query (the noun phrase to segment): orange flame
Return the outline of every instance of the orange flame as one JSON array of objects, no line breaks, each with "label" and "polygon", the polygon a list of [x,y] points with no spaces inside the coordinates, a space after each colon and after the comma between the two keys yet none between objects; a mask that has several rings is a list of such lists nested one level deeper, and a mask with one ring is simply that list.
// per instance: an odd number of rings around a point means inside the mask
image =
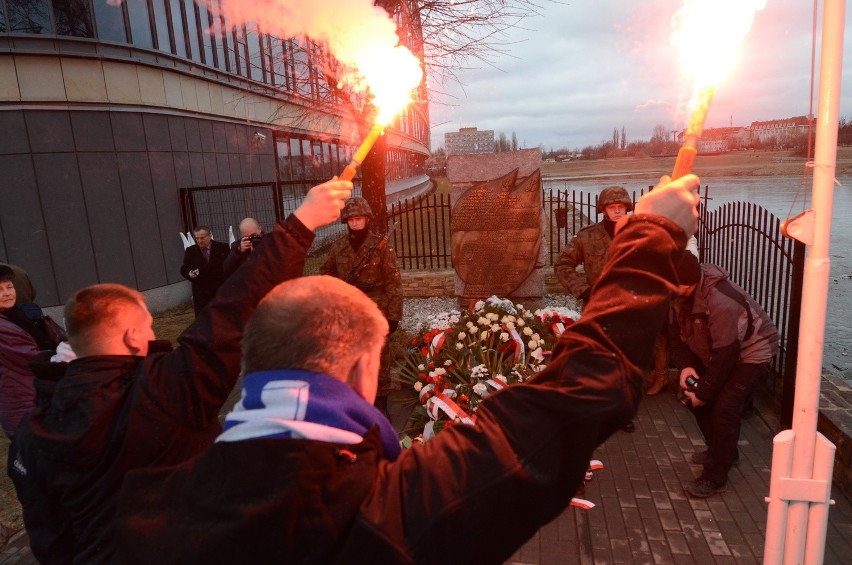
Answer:
[{"label": "orange flame", "polygon": [[351,71],[338,78],[360,92],[368,88],[379,111],[378,122],[385,126],[411,99],[411,92],[420,84],[423,73],[419,59],[405,47],[400,45],[396,32],[396,25],[383,9],[373,5],[373,0],[222,0],[215,2],[207,1],[212,13],[221,13],[233,22],[256,22],[262,32],[287,38],[305,35],[315,40],[327,43],[333,56]]},{"label": "orange flame", "polygon": [[[688,74],[694,83],[694,91],[690,104],[691,119],[688,133],[700,136],[703,123],[713,91],[733,65],[743,39],[752,26],[755,12],[765,7],[767,0],[684,0],[683,6],[672,18],[674,30],[670,37],[670,41],[680,55]],[[700,115],[700,123],[696,123],[696,114]]]}]

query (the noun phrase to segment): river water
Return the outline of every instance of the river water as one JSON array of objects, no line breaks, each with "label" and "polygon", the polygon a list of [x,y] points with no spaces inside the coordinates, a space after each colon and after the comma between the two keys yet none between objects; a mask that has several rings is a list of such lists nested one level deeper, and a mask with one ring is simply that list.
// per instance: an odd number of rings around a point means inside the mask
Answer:
[{"label": "river water", "polygon": [[[834,189],[831,239],[829,253],[831,264],[831,274],[829,282],[823,364],[826,369],[852,385],[852,177],[842,177],[837,180],[842,184]],[[749,202],[760,205],[780,219],[797,214],[810,207],[811,196],[810,177],[806,177],[807,184],[799,189],[802,178],[797,176],[749,177],[711,177],[702,182],[702,187],[709,186],[709,199],[708,207],[711,211],[728,202],[737,201]],[[609,180],[576,178],[553,180],[545,179],[545,187],[583,191],[598,194],[603,187],[612,184],[620,184],[632,192],[648,188],[648,182],[619,179],[615,177]]]}]

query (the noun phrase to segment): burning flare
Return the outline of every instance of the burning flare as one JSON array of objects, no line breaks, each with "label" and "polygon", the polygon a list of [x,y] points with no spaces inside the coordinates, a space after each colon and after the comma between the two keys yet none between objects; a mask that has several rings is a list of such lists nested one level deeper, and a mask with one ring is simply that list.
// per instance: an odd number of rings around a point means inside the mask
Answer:
[{"label": "burning flare", "polygon": [[405,47],[400,45],[395,23],[384,9],[374,6],[371,0],[222,0],[218,2],[208,0],[208,6],[212,13],[221,13],[233,23],[257,22],[261,32],[286,38],[304,36],[327,44],[332,55],[349,70],[339,80],[360,91],[368,88],[379,111],[377,122],[385,126],[411,99],[411,92],[420,84],[423,73],[419,59]]},{"label": "burning flare", "polygon": [[765,7],[767,0],[684,0],[683,6],[672,18],[674,30],[670,37],[670,41],[681,57],[687,72],[694,84],[694,91],[689,104],[690,118],[683,147],[679,151],[672,178],[677,178],[690,172],[697,152],[697,143],[702,134],[705,120],[716,87],[732,66],[744,37],[751,28],[755,12]]}]

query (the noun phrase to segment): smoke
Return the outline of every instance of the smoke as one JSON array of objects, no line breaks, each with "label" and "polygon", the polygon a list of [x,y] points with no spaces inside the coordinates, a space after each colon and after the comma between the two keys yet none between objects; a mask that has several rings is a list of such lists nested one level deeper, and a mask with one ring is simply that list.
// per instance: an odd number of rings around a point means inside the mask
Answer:
[{"label": "smoke", "polygon": [[368,85],[378,107],[393,114],[404,106],[409,99],[411,90],[418,86],[422,77],[420,62],[406,47],[399,45],[395,24],[384,9],[374,6],[371,0],[218,0],[206,0],[212,14],[222,13],[232,24],[254,22],[258,24],[261,32],[285,38],[304,36],[327,44],[333,57],[352,71],[339,78],[360,92]]}]

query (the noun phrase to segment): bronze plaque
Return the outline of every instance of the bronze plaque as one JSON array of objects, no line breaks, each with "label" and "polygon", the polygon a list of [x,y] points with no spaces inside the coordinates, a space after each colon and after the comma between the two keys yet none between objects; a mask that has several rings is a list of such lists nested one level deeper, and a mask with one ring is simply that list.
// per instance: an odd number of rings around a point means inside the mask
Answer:
[{"label": "bronze plaque", "polygon": [[542,243],[540,169],[526,177],[518,180],[518,168],[503,177],[473,185],[458,198],[452,210],[451,230],[453,249],[453,263],[458,276],[464,283],[464,297],[485,297],[495,294],[502,297],[511,295],[530,275],[537,264]]}]

